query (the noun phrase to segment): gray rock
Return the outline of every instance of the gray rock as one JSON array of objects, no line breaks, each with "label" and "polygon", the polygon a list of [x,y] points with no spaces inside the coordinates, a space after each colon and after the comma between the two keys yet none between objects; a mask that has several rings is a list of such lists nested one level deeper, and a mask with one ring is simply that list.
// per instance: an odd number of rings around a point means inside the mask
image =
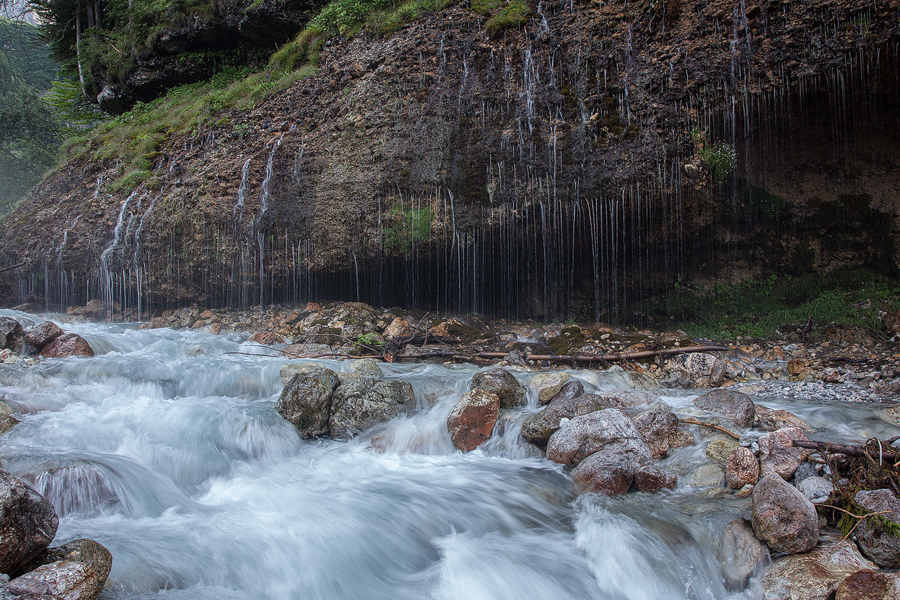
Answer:
[{"label": "gray rock", "polygon": [[718,426],[732,432],[735,435],[729,435],[715,428],[706,426],[698,426],[697,431],[699,436],[705,439],[712,440],[724,440],[731,441],[738,438],[740,434],[735,424],[732,420],[725,417],[715,416],[707,416],[697,419],[703,422]]},{"label": "gray rock", "polygon": [[610,408],[573,418],[549,438],[547,450],[547,458],[555,462],[574,465],[597,451],[605,450],[618,453],[636,465],[647,464],[651,459],[651,452],[631,418],[620,409]]},{"label": "gray rock", "polygon": [[412,411],[415,407],[415,399],[412,387],[409,383],[395,380],[381,381],[363,377],[338,386],[332,395],[331,416],[329,421],[331,437],[338,439],[348,439],[375,425],[387,422],[398,416]]},{"label": "gray rock", "polygon": [[8,317],[0,317],[0,349],[8,349],[17,353],[21,351],[24,339],[24,331],[20,323],[15,319]]},{"label": "gray rock", "polygon": [[758,440],[759,448],[759,459],[762,476],[776,474],[786,480],[792,476],[800,464],[811,454],[813,450],[799,448],[792,445],[792,440],[808,441],[808,437],[798,428],[787,428],[762,435]]},{"label": "gray rock", "polygon": [[584,394],[584,388],[582,383],[577,380],[571,380],[564,384],[558,393],[551,401],[576,398]]},{"label": "gray rock", "polygon": [[617,390],[613,391],[605,391],[598,394],[613,402],[615,406],[628,407],[634,407],[650,405],[657,401],[657,397],[644,391],[632,390]]},{"label": "gray rock", "polygon": [[572,471],[572,476],[579,491],[583,493],[599,493],[612,496],[623,494],[630,488],[634,477],[634,466],[628,459],[614,452],[608,451],[600,451],[589,456],[579,463],[577,467]]},{"label": "gray rock", "polygon": [[758,461],[756,457],[749,448],[742,447],[737,447],[731,452],[726,463],[725,477],[727,485],[733,489],[741,489],[745,486],[755,484],[759,478],[760,471]]},{"label": "gray rock", "polygon": [[[900,568],[900,538],[885,527],[883,522],[869,518],[862,521],[855,531],[855,537],[858,544],[863,553],[880,567],[894,569]],[[861,508],[867,512],[886,513],[879,516],[892,525],[895,531],[900,525],[900,502],[890,489],[880,489],[879,490],[861,491],[854,496],[854,502]]]},{"label": "gray rock", "polygon": [[819,472],[815,463],[808,462],[803,462],[799,465],[794,474],[794,479],[795,485],[810,477],[815,477],[819,475]]},{"label": "gray rock", "polygon": [[521,434],[523,438],[532,443],[541,446],[545,446],[553,433],[560,429],[560,420],[564,418],[569,419],[614,406],[608,399],[592,394],[584,394],[576,398],[570,398],[561,395],[553,400],[547,407],[538,412],[529,415],[523,422],[521,428]]},{"label": "gray rock", "polygon": [[329,434],[333,392],[339,385],[338,375],[329,369],[318,366],[306,372],[300,372],[294,375],[283,389],[275,407],[277,412],[296,427],[305,439]]},{"label": "gray rock", "polygon": [[816,477],[808,477],[799,482],[796,487],[807,499],[814,504],[821,504],[827,502],[834,488],[833,484],[829,480],[822,477],[814,476]]},{"label": "gray rock", "polygon": [[826,600],[846,577],[862,569],[872,569],[876,566],[862,557],[853,543],[836,538],[827,540],[808,553],[791,555],[775,560],[763,576],[762,583],[765,600]]},{"label": "gray rock", "polygon": [[295,363],[293,362],[284,364],[280,369],[279,373],[282,384],[286,386],[294,376],[299,373],[310,373],[318,369],[324,368],[320,365],[315,363]]},{"label": "gray rock", "polygon": [[730,390],[713,390],[694,399],[693,404],[707,411],[727,417],[740,427],[745,428],[753,426],[755,418],[755,406],[750,397],[743,393]]},{"label": "gray rock", "polygon": [[744,519],[737,519],[728,523],[724,529],[717,547],[717,554],[727,586],[731,589],[742,589],[750,577],[769,562],[769,554],[767,548],[755,536],[749,522]]},{"label": "gray rock", "polygon": [[543,405],[548,403],[557,396],[569,379],[569,374],[564,372],[539,373],[530,379],[530,385],[537,390],[538,402]]},{"label": "gray rock", "polygon": [[685,478],[685,483],[692,486],[701,487],[717,487],[721,486],[724,480],[724,470],[720,465],[712,464],[704,464],[697,468]]},{"label": "gray rock", "polygon": [[635,417],[634,422],[650,449],[654,459],[660,459],[666,456],[671,446],[670,441],[676,436],[678,424],[678,417],[672,413],[668,406],[663,405],[644,412]]},{"label": "gray rock", "polygon": [[470,390],[481,389],[495,394],[500,398],[501,408],[513,408],[521,405],[525,395],[525,387],[517,381],[513,375],[502,369],[492,369],[476,373],[470,382]]},{"label": "gray rock", "polygon": [[384,377],[384,375],[381,369],[376,362],[376,361],[370,358],[364,359],[349,360],[347,370],[350,372],[359,374],[365,377],[376,379],[380,379]]},{"label": "gray rock", "polygon": [[766,431],[775,431],[782,428],[795,427],[805,431],[811,431],[812,429],[804,420],[789,412],[784,410],[773,410],[762,405],[756,404],[756,417],[755,426],[759,429]]},{"label": "gray rock", "polygon": [[677,374],[678,383],[687,387],[704,388],[715,387],[721,384],[725,374],[726,365],[723,360],[713,355],[704,353],[691,353],[678,356],[670,362],[673,374]]},{"label": "gray rock", "polygon": [[92,600],[96,598],[106,581],[112,566],[112,556],[106,548],[92,540],[78,539],[56,548],[51,548],[38,557],[39,566],[11,581],[8,587],[9,592],[26,597],[51,598],[55,600]]},{"label": "gray rock", "polygon": [[58,518],[51,503],[29,486],[6,471],[0,469],[0,573],[13,573],[45,550],[55,536],[58,526]]},{"label": "gray rock", "polygon": [[494,394],[481,390],[470,390],[464,394],[451,411],[447,422],[451,440],[456,448],[465,452],[473,450],[490,438],[499,415],[499,398]]},{"label": "gray rock", "polygon": [[819,537],[818,518],[815,506],[795,488],[777,475],[770,475],[762,478],[755,486],[752,495],[752,524],[755,535],[775,551],[793,554],[805,552],[815,547]]}]

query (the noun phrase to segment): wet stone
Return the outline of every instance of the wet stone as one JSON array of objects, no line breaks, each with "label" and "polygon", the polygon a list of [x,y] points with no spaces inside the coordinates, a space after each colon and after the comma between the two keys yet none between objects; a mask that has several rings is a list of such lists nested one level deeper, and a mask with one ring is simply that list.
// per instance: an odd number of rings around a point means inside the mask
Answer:
[{"label": "wet stone", "polygon": [[470,390],[479,389],[496,394],[500,400],[501,408],[512,408],[521,405],[525,395],[525,388],[515,378],[511,373],[502,369],[493,369],[476,373],[470,381]]}]

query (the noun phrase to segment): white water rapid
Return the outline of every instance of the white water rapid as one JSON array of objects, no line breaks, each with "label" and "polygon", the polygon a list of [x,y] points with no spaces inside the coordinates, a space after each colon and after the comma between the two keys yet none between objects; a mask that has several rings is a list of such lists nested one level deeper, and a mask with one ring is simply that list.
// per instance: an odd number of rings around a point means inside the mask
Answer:
[{"label": "white water rapid", "polygon": [[[714,600],[759,598],[757,586],[738,593],[725,590],[714,550],[718,531],[732,518],[749,515],[749,501],[725,495],[710,500],[708,490],[681,483],[672,493],[626,495],[617,499],[576,495],[559,465],[523,456],[515,427],[468,455],[453,451],[445,426],[447,414],[477,368],[469,366],[383,365],[386,377],[409,381],[415,390],[420,411],[381,427],[374,451],[371,432],[349,442],[305,441],[273,409],[282,386],[278,373],[286,359],[262,352],[236,335],[216,336],[167,329],[139,330],[126,325],[61,324],[86,338],[98,354],[93,358],[48,359],[34,366],[0,364],[0,392],[21,422],[2,438],[0,459],[7,470],[31,483],[54,504],[61,518],[55,545],[81,536],[97,540],[113,552],[113,569],[102,599],[303,599],[469,600],[492,599]],[[833,428],[842,407],[795,403],[789,407],[816,427]],[[588,370],[570,372],[592,390],[625,387],[622,377]],[[678,450],[670,461],[692,462],[703,452],[696,447]],[[679,411],[694,396],[662,396]],[[23,313],[0,311],[30,325],[35,319]],[[868,420],[869,433],[878,434],[878,419]],[[346,370],[341,362],[324,360],[331,369]],[[516,374],[525,384],[532,374]]]}]

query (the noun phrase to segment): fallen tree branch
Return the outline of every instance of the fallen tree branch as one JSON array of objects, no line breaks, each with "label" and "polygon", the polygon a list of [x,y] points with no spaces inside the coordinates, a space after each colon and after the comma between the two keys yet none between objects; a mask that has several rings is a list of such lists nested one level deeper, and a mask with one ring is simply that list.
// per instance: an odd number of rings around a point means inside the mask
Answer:
[{"label": "fallen tree branch", "polygon": [[0,273],[6,272],[23,266],[26,264],[23,262],[17,264],[1,268],[0,269]]},{"label": "fallen tree branch", "polygon": [[[816,441],[811,441],[793,440],[792,445],[796,447],[815,450],[835,454],[842,454],[854,456],[866,457],[876,463],[875,459],[864,447]],[[881,452],[881,457],[889,460],[896,461],[900,457],[897,453],[891,452]]]},{"label": "fallen tree branch", "polygon": [[842,542],[849,538],[860,524],[866,519],[873,516],[879,516],[889,514],[893,511],[889,510],[869,513],[864,515],[857,515],[845,509],[832,505],[822,504],[818,504],[817,507],[824,507],[839,511],[853,518],[857,519],[857,523],[853,527],[842,539]]},{"label": "fallen tree branch", "polygon": [[714,424],[697,420],[689,417],[679,418],[679,422],[708,427],[719,431],[726,434],[736,440],[740,440],[740,436],[729,430],[721,426]]},{"label": "fallen tree branch", "polygon": [[[689,347],[627,353],[618,353],[598,355],[525,355],[525,360],[533,360],[557,362],[600,362],[626,360],[658,356],[698,352],[731,351],[730,347],[714,346],[694,346]],[[484,358],[505,358],[510,353],[494,352],[480,352],[475,355]]]}]

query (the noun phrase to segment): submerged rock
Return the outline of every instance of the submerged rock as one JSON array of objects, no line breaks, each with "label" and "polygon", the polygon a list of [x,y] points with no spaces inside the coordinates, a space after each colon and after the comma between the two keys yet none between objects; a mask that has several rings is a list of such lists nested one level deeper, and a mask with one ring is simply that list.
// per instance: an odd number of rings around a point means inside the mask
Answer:
[{"label": "submerged rock", "polygon": [[730,589],[742,589],[752,574],[768,563],[769,555],[767,547],[756,538],[749,522],[744,519],[737,519],[730,522],[724,529],[717,548],[717,559],[719,560],[726,583]]},{"label": "submerged rock", "polygon": [[633,485],[638,491],[647,492],[656,492],[665,489],[674,489],[677,483],[678,479],[676,475],[659,467],[651,465],[644,465],[635,467]]},{"label": "submerged rock", "polygon": [[305,438],[326,435],[330,432],[330,425],[332,394],[339,384],[338,376],[328,368],[316,367],[306,372],[296,373],[284,387],[275,407],[277,412],[296,427]]},{"label": "submerged rock", "polygon": [[400,415],[412,411],[415,407],[415,399],[412,387],[408,382],[393,380],[375,380],[364,376],[341,384],[334,392],[331,403],[330,434],[335,439],[348,439],[375,425],[387,422]]},{"label": "submerged rock", "polygon": [[651,459],[651,452],[632,419],[620,409],[609,408],[571,419],[558,431],[551,436],[547,449],[547,458],[555,462],[566,464],[576,464],[593,454],[602,450],[618,453],[636,465],[648,464]]},{"label": "submerged rock", "polygon": [[0,434],[6,433],[20,421],[11,416],[12,411],[8,405],[4,402],[0,400]]},{"label": "submerged rock", "polygon": [[859,491],[854,497],[854,502],[867,513],[881,513],[878,520],[871,518],[864,519],[855,530],[855,537],[858,544],[863,553],[880,567],[894,569],[900,568],[900,537],[896,533],[900,528],[900,502],[890,489],[886,489]]},{"label": "submerged rock", "polygon": [[819,537],[818,516],[812,503],[795,488],[777,475],[770,475],[762,478],[755,486],[752,495],[752,525],[756,536],[775,551],[793,554],[805,552],[815,547]]},{"label": "submerged rock", "polygon": [[520,405],[525,395],[525,387],[518,382],[512,374],[502,369],[492,369],[476,373],[470,381],[470,390],[479,389],[496,394],[500,400],[500,408],[513,408]]},{"label": "submerged rock", "polygon": [[499,415],[500,404],[499,399],[495,394],[481,390],[470,390],[464,394],[451,411],[447,423],[452,443],[457,449],[467,452],[473,450],[490,438]]},{"label": "submerged rock", "polygon": [[58,518],[52,504],[32,488],[6,471],[0,469],[0,573],[14,573],[46,549],[55,536],[58,526]]},{"label": "submerged rock", "polygon": [[692,400],[694,405],[707,411],[727,417],[740,427],[745,428],[752,427],[755,419],[755,406],[750,397],[743,393],[730,390],[714,390]]}]

